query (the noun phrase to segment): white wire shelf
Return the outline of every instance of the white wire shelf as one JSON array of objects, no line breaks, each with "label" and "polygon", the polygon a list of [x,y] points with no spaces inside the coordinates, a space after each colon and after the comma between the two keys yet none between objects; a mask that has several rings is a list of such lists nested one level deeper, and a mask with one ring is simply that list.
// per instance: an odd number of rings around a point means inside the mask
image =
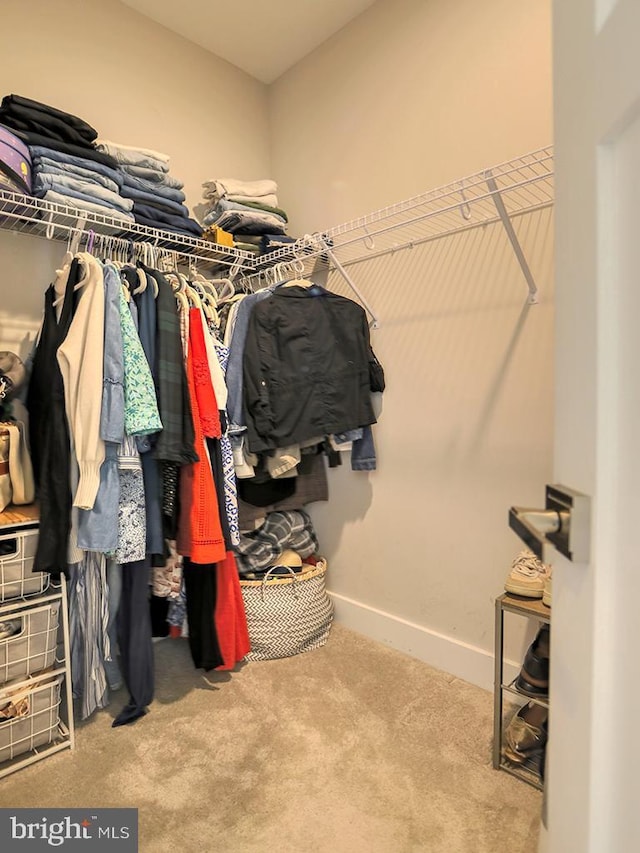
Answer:
[{"label": "white wire shelf", "polygon": [[[470,229],[502,220],[496,205],[496,192],[502,197],[507,215],[512,218],[552,206],[554,201],[553,168],[553,147],[549,146],[400,202],[321,232],[319,236],[328,242],[344,266]],[[258,265],[271,266],[275,263],[322,254],[322,247],[311,248],[311,235],[258,260]]]},{"label": "white wire shelf", "polygon": [[253,288],[264,282],[266,272],[286,274],[292,270],[300,275],[308,262],[321,255],[346,278],[377,324],[377,319],[344,268],[351,265],[493,223],[502,222],[528,285],[530,303],[537,302],[537,288],[512,224],[514,218],[551,207],[554,201],[553,147],[548,146],[443,186],[380,209],[367,215],[302,238],[291,244],[261,256],[173,232],[145,227],[134,222],[123,224],[121,220],[0,190],[0,228],[61,240],[93,230],[107,251],[112,244],[125,251],[128,244],[147,245],[170,252],[178,259],[228,267],[231,278],[240,273],[243,286]]},{"label": "white wire shelf", "polygon": [[0,228],[55,240],[67,240],[69,236],[94,231],[95,235],[106,244],[110,240],[121,248],[126,248],[127,244],[147,243],[158,249],[166,250],[183,259],[233,267],[240,271],[251,271],[254,267],[254,256],[246,252],[193,237],[165,230],[146,227],[132,221],[124,223],[120,219],[96,213],[89,213],[73,207],[50,202],[5,190],[0,190]]}]

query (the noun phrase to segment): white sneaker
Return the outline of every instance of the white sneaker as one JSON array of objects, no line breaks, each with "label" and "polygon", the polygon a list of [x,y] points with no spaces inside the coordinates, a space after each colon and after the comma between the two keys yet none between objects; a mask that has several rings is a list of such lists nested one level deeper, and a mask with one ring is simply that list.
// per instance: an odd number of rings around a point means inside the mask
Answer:
[{"label": "white sneaker", "polygon": [[545,581],[542,598],[543,604],[551,608],[552,590],[552,577],[549,575]]},{"label": "white sneaker", "polygon": [[510,573],[505,582],[505,590],[510,593],[530,598],[542,598],[546,581],[550,577],[551,567],[542,563],[530,550],[523,550],[513,561]]}]

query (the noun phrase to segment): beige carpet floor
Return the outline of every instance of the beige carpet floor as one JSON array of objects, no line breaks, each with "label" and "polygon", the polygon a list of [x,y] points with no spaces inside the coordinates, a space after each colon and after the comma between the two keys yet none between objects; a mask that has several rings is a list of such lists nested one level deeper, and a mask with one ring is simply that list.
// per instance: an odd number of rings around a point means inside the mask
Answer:
[{"label": "beige carpet floor", "polygon": [[194,671],[185,640],[156,643],[156,698],[148,715],[130,727],[111,729],[112,718],[126,700],[124,690],[114,694],[111,706],[77,728],[77,749],[57,754],[0,781],[0,805],[15,807],[138,807],[140,823],[140,850],[144,853],[442,853],[535,853],[542,796],[525,783],[491,768],[492,698],[488,693],[336,625],[325,648],[290,659],[245,664],[229,675]]}]

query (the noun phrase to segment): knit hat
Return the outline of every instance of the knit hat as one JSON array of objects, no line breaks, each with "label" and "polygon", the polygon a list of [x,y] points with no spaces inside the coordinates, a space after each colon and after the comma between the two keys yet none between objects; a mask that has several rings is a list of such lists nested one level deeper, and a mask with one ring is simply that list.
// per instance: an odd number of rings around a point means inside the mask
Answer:
[{"label": "knit hat", "polygon": [[8,351],[0,351],[0,401],[7,402],[14,396],[24,383],[26,376],[26,370],[22,361],[15,353]]},{"label": "knit hat", "polygon": [[282,566],[292,568],[298,571],[302,566],[303,562],[302,559],[298,553],[290,549],[285,549],[279,557],[273,563],[274,566]]}]

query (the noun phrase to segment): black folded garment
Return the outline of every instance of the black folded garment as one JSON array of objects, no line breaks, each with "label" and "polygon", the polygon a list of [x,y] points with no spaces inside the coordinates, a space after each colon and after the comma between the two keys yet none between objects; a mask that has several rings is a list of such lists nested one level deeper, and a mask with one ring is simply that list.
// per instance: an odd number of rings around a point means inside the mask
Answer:
[{"label": "black folded garment", "polygon": [[296,242],[296,238],[281,234],[266,233],[261,235],[261,248],[263,254],[267,254],[281,248]]},{"label": "black folded garment", "polygon": [[159,209],[144,205],[140,205],[134,202],[133,215],[136,221],[140,224],[150,227],[180,233],[199,238],[202,236],[203,231],[200,225],[193,219],[183,216],[174,215],[163,211]]},{"label": "black folded garment", "polygon": [[[66,142],[83,147],[93,148],[92,144],[88,142],[70,126],[66,126],[56,120],[41,120],[44,114],[19,108],[15,110],[6,110],[0,107],[0,121],[6,126],[13,130],[30,131],[48,136],[62,142]],[[32,114],[27,117],[26,112],[30,112]]]},{"label": "black folded garment", "polygon": [[114,158],[97,150],[92,147],[84,147],[55,139],[30,131],[13,128],[13,132],[29,146],[39,146],[48,148],[101,163],[113,169],[117,169],[118,164]]},{"label": "black folded garment", "polygon": [[97,131],[85,121],[74,115],[62,111],[48,105],[19,95],[5,95],[0,106],[0,113],[3,117],[4,123],[17,122],[13,126],[23,130],[28,130],[77,145],[91,145],[97,137]]}]

